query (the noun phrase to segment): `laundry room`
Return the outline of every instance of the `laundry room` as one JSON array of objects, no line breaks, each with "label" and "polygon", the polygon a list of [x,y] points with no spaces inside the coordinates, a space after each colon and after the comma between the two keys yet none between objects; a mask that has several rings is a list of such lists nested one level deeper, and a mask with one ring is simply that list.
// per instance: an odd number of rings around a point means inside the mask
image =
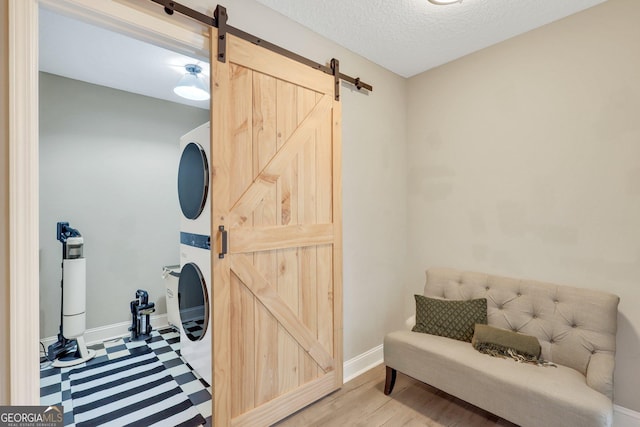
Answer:
[{"label": "laundry room", "polygon": [[[65,404],[65,424],[73,422],[73,385],[69,386],[69,374],[75,367],[94,365],[129,356],[146,347],[155,349],[147,357],[162,355],[159,360],[174,378],[182,375],[181,390],[192,398],[193,410],[200,402],[205,418],[210,412],[210,393],[180,358],[177,284],[181,260],[180,253],[181,211],[178,194],[178,172],[181,155],[181,137],[196,128],[205,130],[208,142],[209,100],[191,100],[178,97],[173,89],[183,78],[196,76],[208,91],[208,61],[164,49],[41,8],[40,13],[39,142],[39,234],[40,280],[41,404]],[[202,300],[187,294],[183,302],[191,307],[191,320],[197,319]],[[80,241],[78,258],[82,258],[82,271],[78,272],[69,253],[73,239]],[[84,305],[67,312],[69,301],[85,294]],[[137,320],[146,324],[136,326],[136,309],[143,301],[146,310]],[[167,312],[167,294],[174,297],[172,319]],[[80,330],[67,319],[80,315]],[[84,415],[76,409],[76,422]],[[197,380],[198,386],[190,385],[188,380]],[[86,354],[79,350],[86,345]]]}]

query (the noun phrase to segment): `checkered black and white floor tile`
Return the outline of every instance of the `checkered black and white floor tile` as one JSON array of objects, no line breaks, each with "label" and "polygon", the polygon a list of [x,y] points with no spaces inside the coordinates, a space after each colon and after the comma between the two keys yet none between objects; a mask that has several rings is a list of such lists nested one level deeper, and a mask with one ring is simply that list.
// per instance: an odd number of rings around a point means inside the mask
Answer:
[{"label": "checkered black and white floor tile", "polygon": [[151,337],[145,341],[131,341],[128,336],[89,346],[87,347],[96,351],[96,356],[86,363],[67,368],[52,368],[49,361],[41,365],[40,380],[40,405],[57,405],[62,404],[64,408],[64,426],[74,426],[73,409],[70,387],[69,372],[76,368],[118,358],[139,352],[150,347],[168,371],[174,378],[184,393],[188,395],[193,404],[207,421],[207,426],[211,426],[211,387],[180,357],[180,346],[179,333],[170,328],[153,331]]},{"label": "checkered black and white floor tile", "polygon": [[196,342],[201,337],[204,330],[204,319],[197,319],[199,320],[183,322],[183,327],[188,338]]}]

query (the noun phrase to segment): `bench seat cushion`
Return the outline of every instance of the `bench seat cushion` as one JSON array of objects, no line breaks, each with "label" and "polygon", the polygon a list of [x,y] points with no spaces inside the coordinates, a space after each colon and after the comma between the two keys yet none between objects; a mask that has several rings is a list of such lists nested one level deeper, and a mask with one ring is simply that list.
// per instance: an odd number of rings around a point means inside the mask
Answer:
[{"label": "bench seat cushion", "polygon": [[574,369],[559,365],[555,367],[543,367],[519,363],[512,360],[493,357],[478,352],[469,343],[438,336],[409,331],[397,331],[386,335],[384,342],[384,359],[387,366],[421,381],[524,427],[555,426],[572,427],[611,426],[613,414],[612,403],[607,397],[588,386],[584,375]]}]

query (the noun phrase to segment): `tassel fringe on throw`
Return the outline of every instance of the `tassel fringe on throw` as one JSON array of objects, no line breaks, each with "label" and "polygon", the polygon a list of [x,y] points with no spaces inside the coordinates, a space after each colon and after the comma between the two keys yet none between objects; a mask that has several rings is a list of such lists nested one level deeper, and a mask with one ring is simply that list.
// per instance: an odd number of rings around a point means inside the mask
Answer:
[{"label": "tassel fringe on throw", "polygon": [[480,352],[495,357],[508,358],[520,363],[526,363],[546,367],[558,367],[553,363],[532,355],[518,352],[514,349],[490,343],[477,343],[473,346]]}]

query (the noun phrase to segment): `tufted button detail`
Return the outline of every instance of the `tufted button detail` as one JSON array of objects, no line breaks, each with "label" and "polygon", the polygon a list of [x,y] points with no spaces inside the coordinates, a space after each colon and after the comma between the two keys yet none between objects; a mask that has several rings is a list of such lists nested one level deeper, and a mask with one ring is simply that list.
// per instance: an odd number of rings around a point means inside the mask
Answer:
[{"label": "tufted button detail", "polygon": [[533,314],[532,317],[534,319],[536,319],[538,317],[537,314]]},{"label": "tufted button detail", "polygon": [[519,332],[517,328],[513,328],[512,331],[517,333],[518,332]]},{"label": "tufted button detail", "polygon": [[574,323],[570,326],[573,328],[576,328],[577,326],[578,325]]},{"label": "tufted button detail", "polygon": [[550,339],[549,343],[550,341],[550,344],[554,344],[555,342],[555,340],[554,339]]},{"label": "tufted button detail", "polygon": [[555,301],[554,299],[554,303],[557,304],[560,302],[556,299]]},{"label": "tufted button detail", "polygon": [[518,297],[522,296],[521,292],[518,292],[517,295]]},{"label": "tufted button detail", "polygon": [[491,287],[487,286],[486,285],[485,290],[490,290],[490,288]]}]

